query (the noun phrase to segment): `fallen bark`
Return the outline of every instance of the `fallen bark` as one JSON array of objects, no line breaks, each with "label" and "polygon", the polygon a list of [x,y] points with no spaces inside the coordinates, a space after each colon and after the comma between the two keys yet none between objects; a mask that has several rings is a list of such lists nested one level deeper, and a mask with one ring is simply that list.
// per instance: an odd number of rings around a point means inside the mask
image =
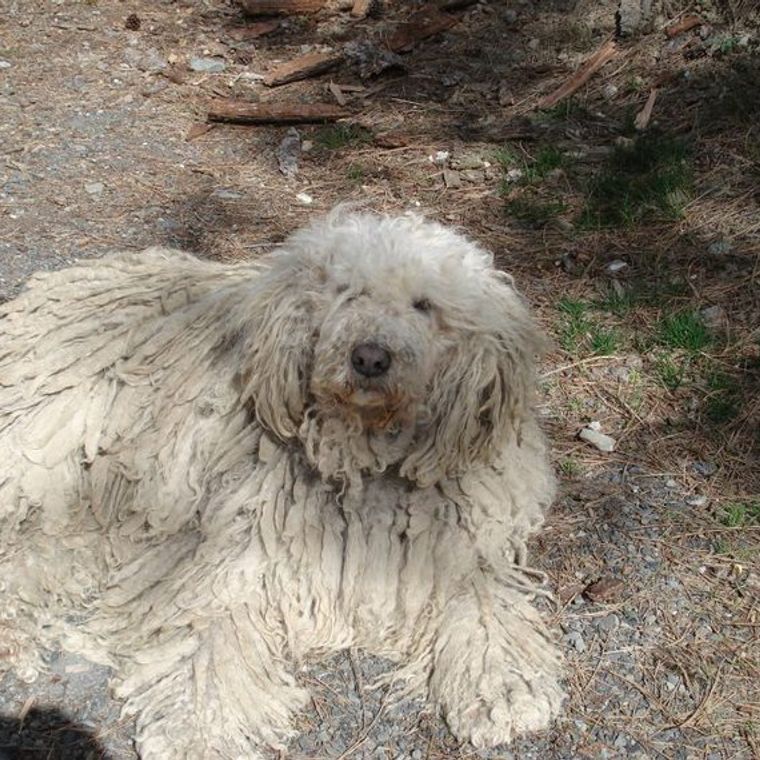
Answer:
[{"label": "fallen bark", "polygon": [[658,90],[653,87],[649,95],[645,105],[642,109],[636,116],[634,120],[634,125],[637,130],[642,131],[649,125],[655,101],[657,96]]},{"label": "fallen bark", "polygon": [[446,30],[458,23],[459,19],[454,16],[440,12],[433,8],[427,8],[412,15],[409,20],[398,27],[388,40],[387,44],[389,49],[394,52],[406,52],[410,50],[419,42]]},{"label": "fallen bark", "polygon": [[271,87],[277,86],[319,75],[333,68],[342,62],[344,58],[343,53],[310,53],[299,57],[277,67],[264,78],[263,83]]},{"label": "fallen bark", "polygon": [[374,0],[355,0],[355,1],[351,10],[351,16],[358,18],[364,18],[369,12],[373,4]]},{"label": "fallen bark", "polygon": [[665,30],[667,37],[674,38],[683,33],[687,32],[703,23],[699,17],[694,15],[689,15],[668,26]]},{"label": "fallen bark", "polygon": [[245,13],[252,16],[267,15],[287,15],[305,13],[313,13],[322,9],[325,5],[326,0],[240,0],[241,6]]},{"label": "fallen bark", "polygon": [[215,99],[210,102],[207,119],[211,122],[217,122],[254,125],[259,124],[279,124],[322,123],[334,121],[351,116],[350,111],[333,105],[324,103],[306,104],[290,102],[280,103],[252,103],[226,99]]},{"label": "fallen bark", "polygon": [[551,107],[563,99],[571,95],[579,89],[600,69],[616,55],[616,46],[614,41],[608,40],[598,51],[587,60],[575,74],[556,90],[539,101],[538,107],[542,109]]}]

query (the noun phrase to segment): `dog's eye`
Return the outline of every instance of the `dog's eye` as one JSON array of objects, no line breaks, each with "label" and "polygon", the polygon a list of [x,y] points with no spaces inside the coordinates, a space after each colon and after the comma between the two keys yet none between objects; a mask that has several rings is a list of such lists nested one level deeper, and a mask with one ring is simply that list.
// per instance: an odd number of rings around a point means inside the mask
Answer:
[{"label": "dog's eye", "polygon": [[421,298],[414,301],[412,305],[415,310],[425,313],[428,312],[432,309],[432,304],[427,298]]}]

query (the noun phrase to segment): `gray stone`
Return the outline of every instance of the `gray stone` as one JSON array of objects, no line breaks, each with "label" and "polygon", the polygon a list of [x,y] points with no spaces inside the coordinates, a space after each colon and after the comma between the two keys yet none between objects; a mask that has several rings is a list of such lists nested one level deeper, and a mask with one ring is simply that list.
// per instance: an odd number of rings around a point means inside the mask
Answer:
[{"label": "gray stone", "polygon": [[581,430],[578,437],[589,443],[599,450],[606,453],[614,452],[616,443],[615,439],[590,427],[588,427]]},{"label": "gray stone", "polygon": [[3,60],[0,60],[0,69],[6,69],[11,67],[11,63],[7,61]]},{"label": "gray stone", "polygon": [[298,174],[299,168],[299,161],[301,153],[301,139],[300,134],[295,127],[289,128],[279,146],[276,153],[279,169],[282,174],[289,178],[293,178]]},{"label": "gray stone", "polygon": [[708,461],[695,461],[692,466],[696,472],[704,477],[709,477],[713,475],[717,470],[717,466],[715,463]]},{"label": "gray stone", "polygon": [[190,69],[197,72],[212,73],[219,73],[225,71],[227,65],[224,60],[217,58],[209,58],[195,57],[190,60],[189,65]]},{"label": "gray stone", "polygon": [[97,195],[103,192],[104,188],[104,184],[101,182],[93,182],[85,184],[85,189],[88,194],[93,195]]},{"label": "gray stone", "polygon": [[466,154],[456,155],[450,159],[450,164],[451,168],[457,170],[470,170],[481,169],[484,163],[481,155],[476,153],[464,153]]},{"label": "gray stone", "polygon": [[723,238],[716,239],[709,244],[707,249],[709,254],[717,256],[724,255],[730,252],[732,248],[731,242]]},{"label": "gray stone", "polygon": [[597,628],[604,632],[610,633],[618,629],[620,625],[620,618],[614,613],[601,618],[597,623]]},{"label": "gray stone", "polygon": [[608,263],[605,267],[605,271],[610,274],[614,274],[619,272],[628,267],[628,263],[620,259],[616,259]]},{"label": "gray stone", "polygon": [[633,35],[646,30],[651,19],[652,13],[652,0],[620,0],[619,6],[616,15],[616,26],[618,35],[623,37]]},{"label": "gray stone", "polygon": [[709,327],[714,329],[723,325],[726,320],[726,313],[724,308],[719,305],[714,305],[700,310],[700,315],[704,323]]},{"label": "gray stone", "polygon": [[572,631],[565,636],[566,642],[575,649],[578,653],[582,653],[586,651],[586,644],[580,632],[576,631]]},{"label": "gray stone", "polygon": [[685,503],[690,506],[699,507],[704,506],[707,502],[707,497],[703,495],[692,495],[685,498]]},{"label": "gray stone", "polygon": [[459,172],[461,178],[467,182],[476,183],[481,183],[485,181],[485,173],[481,170],[470,169],[466,170],[463,170]]}]

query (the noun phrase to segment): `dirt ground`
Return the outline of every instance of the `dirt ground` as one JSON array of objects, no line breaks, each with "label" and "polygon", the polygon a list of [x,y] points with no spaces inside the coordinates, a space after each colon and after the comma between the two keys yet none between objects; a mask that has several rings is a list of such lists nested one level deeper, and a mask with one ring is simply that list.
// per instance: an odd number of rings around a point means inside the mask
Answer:
[{"label": "dirt ground", "polygon": [[[283,17],[266,35],[227,0],[0,0],[0,299],[13,295],[28,275],[112,250],[171,244],[222,261],[258,256],[310,217],[348,199],[393,212],[414,209],[462,228],[491,249],[527,295],[555,345],[543,364],[541,412],[552,443],[563,492],[544,533],[535,541],[531,562],[544,571],[558,605],[545,609],[567,650],[569,699],[564,717],[547,732],[483,754],[458,744],[424,704],[392,704],[391,694],[368,687],[386,664],[356,652],[306,667],[301,676],[315,696],[287,758],[698,758],[737,760],[760,757],[760,192],[760,16],[753,0],[663,2],[646,25],[618,41],[614,57],[572,96],[540,109],[541,98],[554,91],[615,33],[615,2],[601,0],[461,3],[450,28],[415,45],[379,76],[360,76],[368,60],[366,46],[329,74],[271,89],[261,79],[280,61],[365,40],[380,48],[420,4],[389,2],[364,20],[350,16],[351,3],[335,2],[316,15]],[[108,671],[62,653],[50,653],[50,671],[31,686],[6,676],[0,692],[0,757],[134,758],[130,726],[107,695]],[[336,102],[328,83],[340,84],[350,117],[336,126],[297,126],[297,173],[283,174],[277,156],[288,127],[205,125],[209,99],[228,96],[251,102]],[[616,442],[608,452],[577,436],[592,423]],[[678,35],[664,31],[693,14],[700,22]],[[648,125],[640,112],[654,98]]]}]

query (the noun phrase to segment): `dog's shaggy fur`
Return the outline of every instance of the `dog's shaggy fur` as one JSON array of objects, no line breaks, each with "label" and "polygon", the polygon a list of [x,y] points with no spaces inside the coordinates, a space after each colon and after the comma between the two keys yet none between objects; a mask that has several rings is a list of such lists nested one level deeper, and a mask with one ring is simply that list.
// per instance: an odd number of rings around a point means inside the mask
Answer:
[{"label": "dog's shaggy fur", "polygon": [[[530,601],[535,589],[524,566],[526,538],[540,526],[554,489],[543,440],[531,411],[533,358],[541,342],[510,277],[493,269],[491,255],[453,231],[415,217],[392,218],[339,211],[293,235],[277,252],[254,264],[220,265],[162,248],[114,256],[34,278],[22,296],[0,307],[0,659],[31,679],[39,665],[38,646],[58,643],[117,668],[116,693],[137,718],[139,748],[144,758],[251,758],[262,745],[279,746],[291,733],[291,718],[308,697],[293,677],[294,662],[354,645],[399,662],[395,677],[439,706],[454,734],[481,747],[510,741],[517,733],[545,727],[561,706],[559,655]],[[391,363],[379,376],[364,376],[351,364],[354,348],[367,342],[382,348]]]}]

